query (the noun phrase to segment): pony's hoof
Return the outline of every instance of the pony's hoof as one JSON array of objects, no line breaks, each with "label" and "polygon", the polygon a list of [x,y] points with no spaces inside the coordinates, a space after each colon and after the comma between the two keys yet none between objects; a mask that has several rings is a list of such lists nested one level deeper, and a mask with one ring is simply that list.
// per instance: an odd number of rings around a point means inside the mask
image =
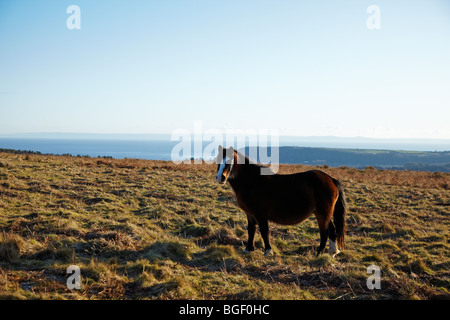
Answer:
[{"label": "pony's hoof", "polygon": [[334,252],[329,252],[329,253],[332,257],[333,258],[341,252],[339,249],[335,249],[337,250]]},{"label": "pony's hoof", "polygon": [[265,249],[264,256],[268,256],[273,255],[273,253],[272,249],[267,249],[266,251]]},{"label": "pony's hoof", "polygon": [[248,248],[244,248],[243,251],[243,253],[249,254],[253,251],[246,249]]}]

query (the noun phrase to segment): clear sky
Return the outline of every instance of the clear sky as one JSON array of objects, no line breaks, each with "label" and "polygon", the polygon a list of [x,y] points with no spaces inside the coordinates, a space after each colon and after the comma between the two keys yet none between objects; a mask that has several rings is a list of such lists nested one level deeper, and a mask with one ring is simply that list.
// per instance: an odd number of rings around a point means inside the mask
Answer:
[{"label": "clear sky", "polygon": [[[87,1],[1,0],[0,5],[0,134],[32,132],[137,133],[170,133],[179,128],[193,130],[195,121],[200,121],[204,128],[279,129],[281,134],[307,136],[361,136],[381,138],[450,138],[450,0],[301,1],[297,0],[207,0]],[[73,4],[80,7],[80,29],[67,29],[67,7]],[[372,15],[366,11],[371,4],[380,8],[380,29],[368,29],[366,21]]]}]

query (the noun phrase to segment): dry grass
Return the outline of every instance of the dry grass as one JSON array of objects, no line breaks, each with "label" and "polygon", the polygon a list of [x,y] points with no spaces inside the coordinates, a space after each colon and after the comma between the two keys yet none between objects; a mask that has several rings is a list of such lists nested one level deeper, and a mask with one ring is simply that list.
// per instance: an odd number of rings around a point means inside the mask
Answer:
[{"label": "dry grass", "polygon": [[[257,250],[250,255],[242,253],[247,232],[245,216],[237,206],[230,187],[218,185],[214,181],[215,165],[175,165],[169,162],[127,159],[123,160],[51,156],[0,154],[0,297],[10,299],[304,299],[416,299],[449,298],[450,278],[449,210],[450,200],[449,190],[450,175],[443,173],[383,171],[373,169],[325,168],[322,169],[343,182],[347,195],[349,208],[348,217],[347,249],[333,259],[328,255],[314,257],[319,237],[316,221],[312,217],[300,225],[287,227],[271,224],[271,235],[275,256],[263,257],[261,240],[258,233],[256,240]],[[367,268],[371,263],[381,267],[381,290],[372,291],[366,288]],[[80,266],[82,285],[80,290],[69,290],[66,286],[66,268],[73,264]],[[280,168],[281,174],[309,170],[307,166],[285,165]]]}]

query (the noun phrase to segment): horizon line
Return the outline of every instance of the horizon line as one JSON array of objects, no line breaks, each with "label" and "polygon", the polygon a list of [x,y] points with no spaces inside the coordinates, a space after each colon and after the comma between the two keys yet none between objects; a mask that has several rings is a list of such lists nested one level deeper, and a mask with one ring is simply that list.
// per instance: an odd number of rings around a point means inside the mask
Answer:
[{"label": "horizon line", "polygon": [[[287,134],[283,135],[279,135],[280,138],[309,139],[353,139],[376,140],[380,140],[384,141],[389,140],[399,140],[404,141],[408,140],[421,141],[435,141],[450,142],[450,138],[422,137],[413,137],[409,138],[401,137],[379,137],[359,136],[361,135],[353,136],[325,135],[321,136],[317,135],[300,135]],[[81,132],[23,132],[19,133],[0,133],[0,137],[25,136],[34,136],[45,135],[52,136],[63,135],[76,136],[74,135],[83,136],[130,136],[128,137],[135,136],[148,137],[155,136],[165,136],[169,137],[173,134],[171,133],[162,132],[158,133],[103,133]],[[245,137],[245,132],[237,135],[244,135]]]}]

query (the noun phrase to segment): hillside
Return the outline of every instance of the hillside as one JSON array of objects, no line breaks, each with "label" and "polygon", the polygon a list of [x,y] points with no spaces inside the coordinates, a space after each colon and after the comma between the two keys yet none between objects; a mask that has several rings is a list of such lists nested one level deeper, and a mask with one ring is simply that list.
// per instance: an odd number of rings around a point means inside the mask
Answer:
[{"label": "hillside", "polygon": [[[315,252],[319,238],[317,223],[313,217],[296,226],[270,225],[272,244],[276,255],[263,257],[261,237],[256,233],[257,250],[251,254],[242,253],[247,236],[245,214],[238,208],[230,186],[217,185],[214,178],[216,165],[175,165],[169,162],[0,153],[0,298],[7,299],[298,299],[420,299],[449,298],[450,282],[450,173],[384,171],[373,169],[321,168],[343,183],[348,202],[346,250],[334,258],[326,254],[316,257]],[[78,265],[81,271],[81,289],[69,290],[66,285],[66,270],[69,265]],[[381,290],[369,290],[366,285],[368,265],[378,265],[381,270]],[[279,172],[286,173],[305,171],[314,167],[301,165],[282,165]]]}]

